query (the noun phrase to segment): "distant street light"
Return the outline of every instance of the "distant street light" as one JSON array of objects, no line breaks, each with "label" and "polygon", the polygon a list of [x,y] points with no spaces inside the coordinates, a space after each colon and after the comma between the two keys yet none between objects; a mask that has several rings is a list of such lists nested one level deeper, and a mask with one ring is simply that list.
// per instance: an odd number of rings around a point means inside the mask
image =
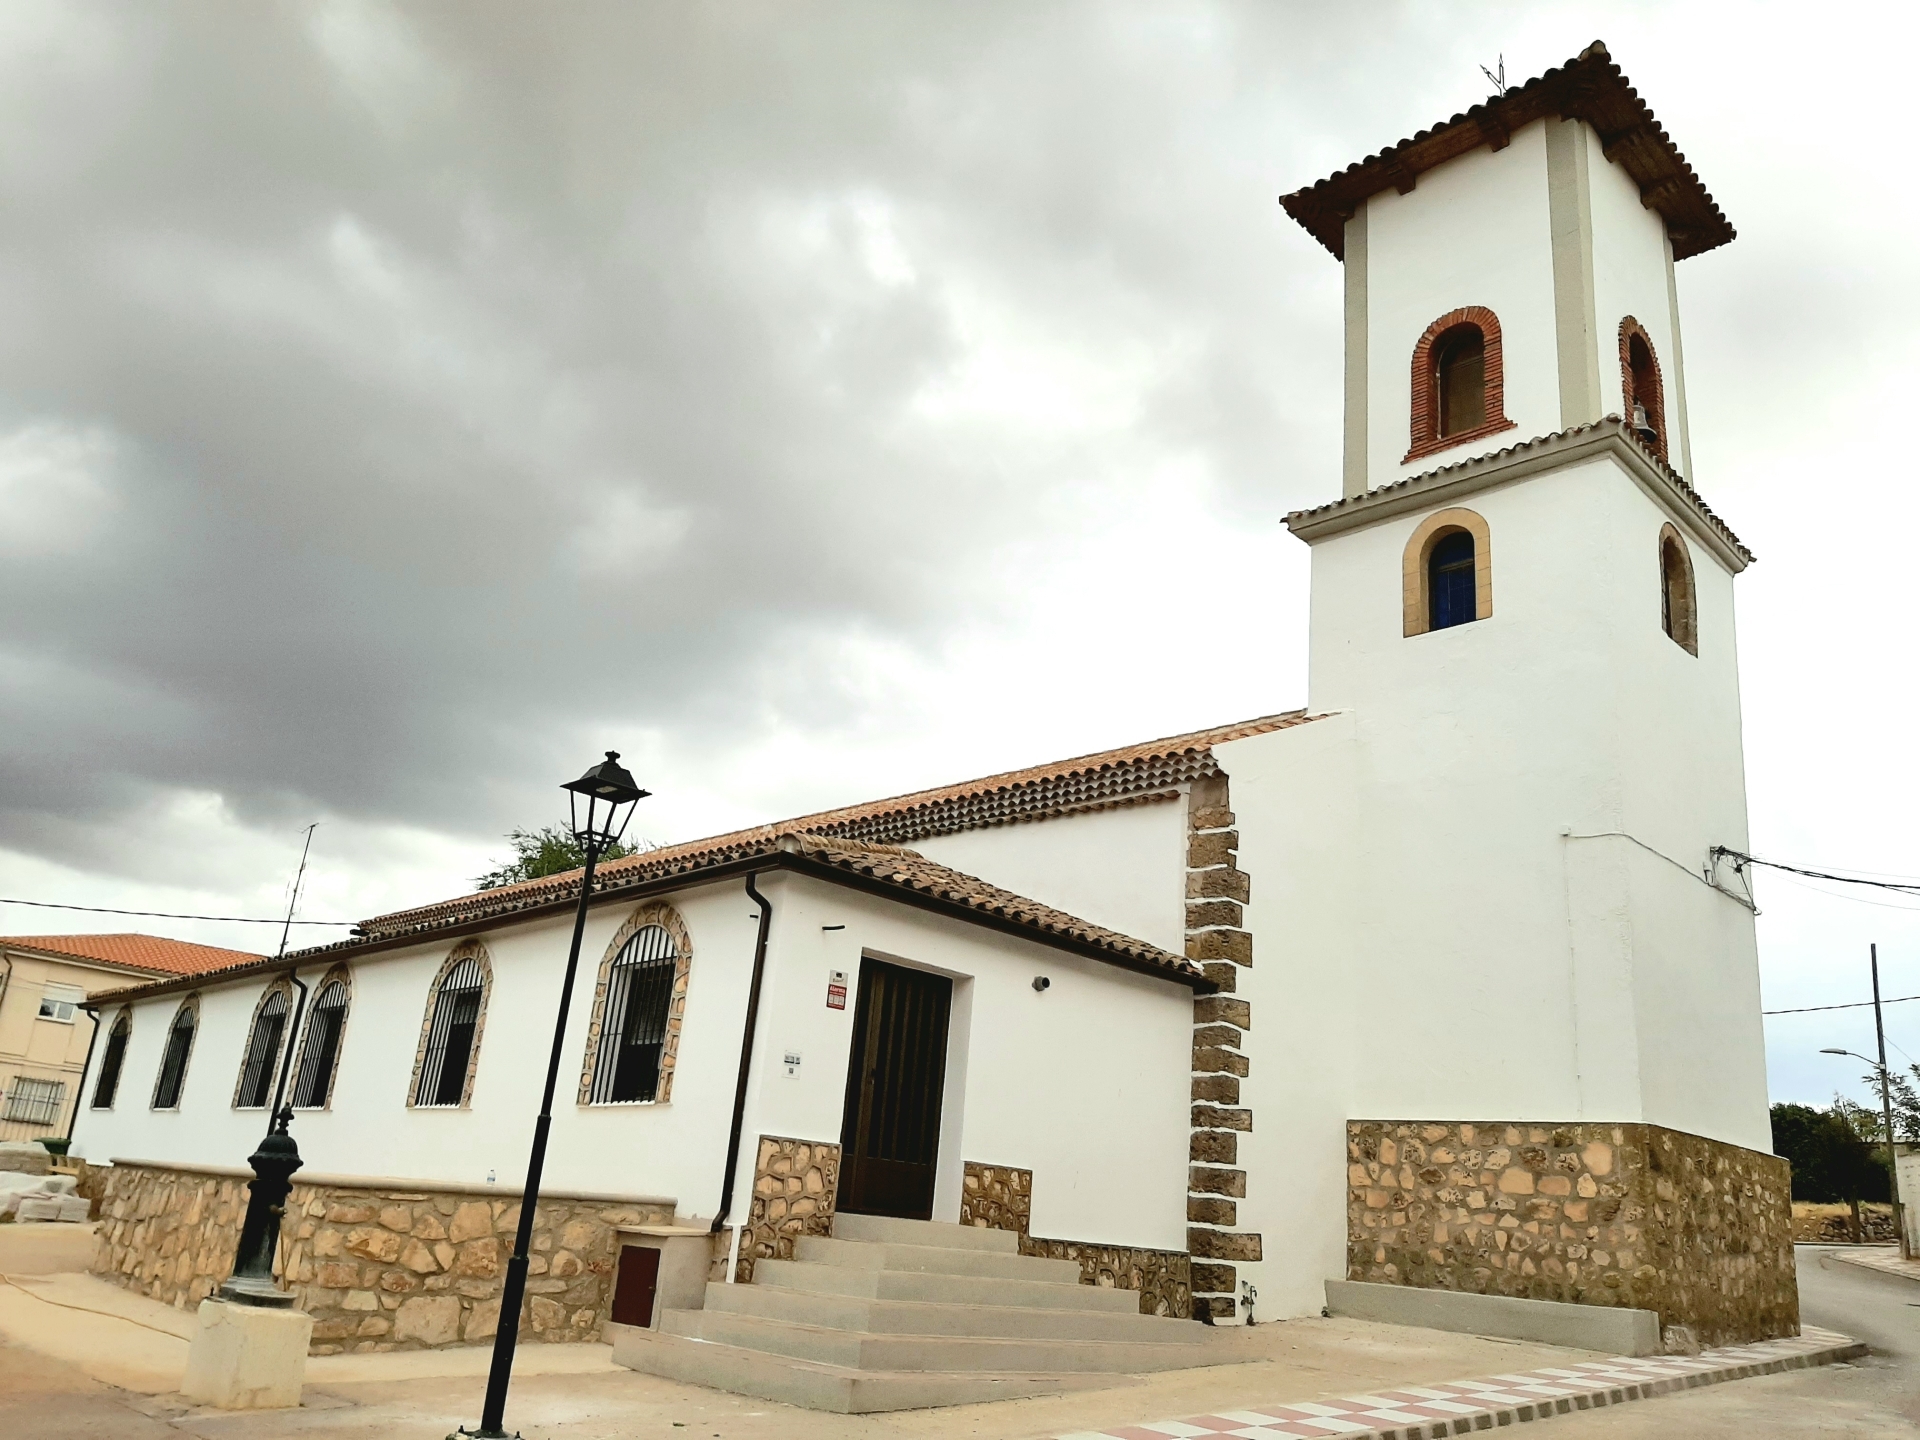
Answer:
[{"label": "distant street light", "polygon": [[514,1247],[507,1267],[481,1424],[477,1431],[457,1430],[456,1435],[483,1440],[511,1440],[502,1425],[529,1265],[529,1254],[569,1008],[597,861],[622,836],[637,803],[648,795],[618,763],[618,752],[607,751],[606,760],[563,788],[569,792],[571,829],[586,857],[567,964],[565,969],[541,1108],[536,1122]]}]

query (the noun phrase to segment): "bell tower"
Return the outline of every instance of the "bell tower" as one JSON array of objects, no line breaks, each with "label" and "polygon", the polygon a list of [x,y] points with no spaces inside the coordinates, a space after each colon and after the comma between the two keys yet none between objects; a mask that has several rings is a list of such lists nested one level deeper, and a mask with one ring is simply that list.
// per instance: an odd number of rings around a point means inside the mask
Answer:
[{"label": "bell tower", "polygon": [[[1316,820],[1258,866],[1294,940],[1294,970],[1322,987],[1309,1005],[1291,991],[1305,1074],[1343,1073],[1340,1089],[1254,1073],[1255,1105],[1317,1125],[1311,1107],[1345,1105],[1346,1279],[1648,1308],[1723,1337],[1789,1333],[1796,1318],[1783,1163],[1771,1156],[1753,902],[1714,847],[1748,848],[1733,580],[1754,558],[1693,487],[1674,264],[1731,241],[1732,226],[1601,44],[1565,64],[1281,200],[1284,208],[1345,265],[1345,441],[1342,498],[1287,518],[1312,551],[1309,710],[1322,716],[1293,743],[1318,748],[1287,780],[1287,804]],[[1681,1255],[1702,1219],[1651,1203],[1632,1237],[1594,1197],[1653,1195],[1738,1174],[1749,1199],[1715,1214],[1717,1251],[1697,1277],[1728,1302],[1668,1289],[1664,1246]],[[1277,1257],[1267,1280],[1308,1302],[1307,1269]],[[1249,1195],[1295,1184],[1285,1164],[1255,1159]]]}]

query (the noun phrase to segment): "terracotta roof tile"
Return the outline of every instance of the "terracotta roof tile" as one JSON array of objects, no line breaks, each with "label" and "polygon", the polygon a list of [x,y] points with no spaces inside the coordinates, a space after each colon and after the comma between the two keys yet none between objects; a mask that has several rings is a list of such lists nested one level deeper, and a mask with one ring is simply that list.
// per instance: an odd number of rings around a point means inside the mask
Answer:
[{"label": "terracotta roof tile", "polygon": [[[1211,746],[1300,724],[1311,717],[1295,710],[992,775],[956,784],[840,808],[654,850],[603,865],[598,874],[607,883],[632,870],[732,854],[787,832],[892,843],[1005,824],[1027,822],[1123,805],[1171,793],[1180,784],[1217,773]],[[363,922],[369,932],[379,932],[524,896],[537,901],[575,891],[580,871],[572,871],[382,916]]]},{"label": "terracotta roof tile", "polygon": [[1315,184],[1281,197],[1281,206],[1337,258],[1343,258],[1345,219],[1370,197],[1388,187],[1411,191],[1420,173],[1487,144],[1502,149],[1512,132],[1537,119],[1560,115],[1583,120],[1596,129],[1609,159],[1621,165],[1640,187],[1644,203],[1664,217],[1677,261],[1731,242],[1737,233],[1599,40],[1568,63],[1402,141]]},{"label": "terracotta roof tile", "polygon": [[1656,473],[1672,486],[1682,503],[1692,508],[1707,528],[1746,564],[1754,563],[1755,555],[1684,478],[1638,436],[1619,416],[1608,415],[1597,421],[1544,435],[1484,454],[1474,456],[1315,507],[1289,513],[1284,522],[1296,532],[1344,512],[1372,507],[1383,498],[1416,490],[1440,487],[1451,477],[1585,436],[1612,433],[1624,438]]},{"label": "terracotta roof tile", "polygon": [[176,976],[198,975],[257,962],[264,957],[254,954],[138,933],[116,934],[0,937],[0,946],[16,946],[44,953],[97,961]]}]

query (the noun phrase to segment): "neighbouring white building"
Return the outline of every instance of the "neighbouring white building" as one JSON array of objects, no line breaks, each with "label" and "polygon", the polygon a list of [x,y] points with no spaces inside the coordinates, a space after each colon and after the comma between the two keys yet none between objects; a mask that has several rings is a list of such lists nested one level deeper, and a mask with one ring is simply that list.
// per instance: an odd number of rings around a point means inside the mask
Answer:
[{"label": "neighbouring white building", "polygon": [[[1567,63],[1281,201],[1346,268],[1346,452],[1342,498],[1287,519],[1312,552],[1310,688],[1302,709],[665,849],[606,866],[593,898],[546,1181],[566,1204],[638,1207],[689,1230],[720,1218],[741,1259],[784,1257],[838,1211],[1015,1228],[1027,1253],[1080,1259],[1089,1279],[1142,1290],[1144,1309],[1245,1321],[1320,1313],[1332,1278],[1649,1308],[1714,1340],[1791,1333],[1797,1324],[1784,1165],[1770,1154],[1752,898],[1723,852],[1748,843],[1732,589],[1752,556],[1693,488],[1675,264],[1734,238],[1712,198],[1599,44]],[[296,1134],[309,1170],[283,1258],[334,1348],[406,1342],[387,1312],[444,1297],[418,1344],[484,1337],[488,1275],[423,1207],[510,1201],[522,1173],[579,875],[480,893],[371,921],[349,942],[124,994],[75,1138],[92,1161],[116,1160],[126,1225],[110,1226],[102,1264],[169,1298],[206,1292],[218,1245],[169,1235],[182,1196],[213,1196],[262,1131],[280,1057],[289,1054]],[[556,1264],[547,1332],[598,1333],[592,1290]],[[301,1035],[289,1034],[294,974],[309,991]]]}]

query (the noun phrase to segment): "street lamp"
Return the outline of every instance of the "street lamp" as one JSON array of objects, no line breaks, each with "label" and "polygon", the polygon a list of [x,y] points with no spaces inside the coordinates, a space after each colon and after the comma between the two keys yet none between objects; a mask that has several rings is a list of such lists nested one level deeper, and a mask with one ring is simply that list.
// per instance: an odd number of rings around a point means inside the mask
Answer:
[{"label": "street lamp", "polygon": [[1863,1055],[1843,1048],[1823,1048],[1819,1053],[1859,1059],[1874,1067],[1878,1075],[1881,1091],[1890,1183],[1890,1192],[1901,1259],[1911,1258],[1900,1195],[1891,1111],[1888,1071],[1883,1059],[1877,1062]]},{"label": "street lamp", "polygon": [[509,1440],[502,1425],[529,1265],[529,1253],[551,1121],[551,1115],[571,997],[596,866],[601,855],[621,838],[638,801],[651,793],[637,787],[630,773],[618,764],[619,752],[607,751],[605,760],[562,788],[569,792],[571,830],[586,856],[566,969],[564,974],[541,1108],[536,1122],[512,1257],[508,1262],[480,1429],[454,1433],[483,1440]]}]

